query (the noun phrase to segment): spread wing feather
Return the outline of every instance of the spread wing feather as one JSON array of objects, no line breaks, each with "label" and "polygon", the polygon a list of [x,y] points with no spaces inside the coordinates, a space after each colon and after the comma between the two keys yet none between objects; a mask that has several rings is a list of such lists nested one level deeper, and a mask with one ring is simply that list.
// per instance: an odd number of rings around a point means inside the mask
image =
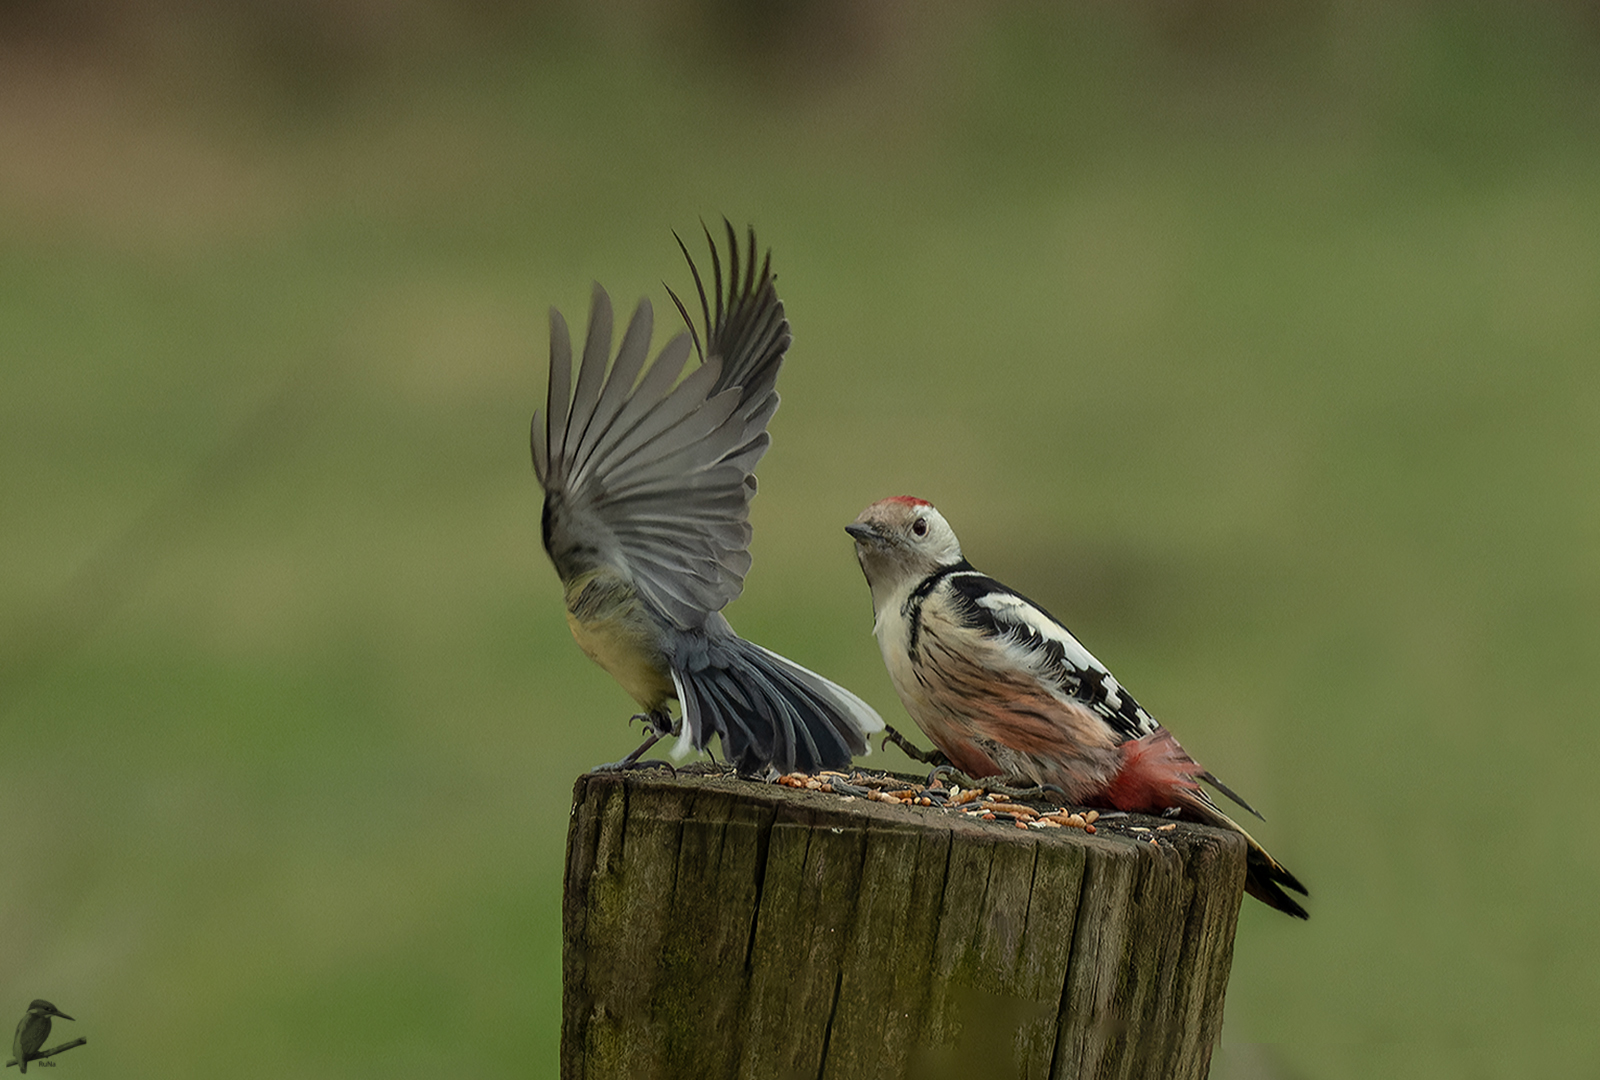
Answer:
[{"label": "spread wing feather", "polygon": [[689,325],[689,336],[677,335],[647,364],[653,316],[647,301],[635,311],[612,361],[613,314],[609,296],[597,284],[575,385],[570,334],[560,314],[552,310],[549,384],[545,408],[534,414],[531,435],[534,469],[546,493],[544,543],[564,580],[601,565],[624,569],[640,592],[680,629],[697,628],[739,594],[750,565],[748,509],[756,488],[753,470],[769,444],[766,426],[777,406],[776,379],[791,338],[773,282],[769,256],[758,265],[753,230],[742,255],[732,225],[728,225],[728,277],[724,283],[722,256],[711,242],[713,301],[693,260],[689,260],[704,319],[703,361],[679,381],[691,347],[703,342],[681,301],[672,296]]},{"label": "spread wing feather", "polygon": [[[618,448],[671,390],[688,358],[690,345],[686,335],[678,334],[664,346],[633,392],[614,418],[606,431],[598,438],[588,467],[604,472],[616,457]],[[641,346],[641,359],[649,344],[647,339]]]},{"label": "spread wing feather", "polygon": [[596,283],[593,291],[590,315],[583,356],[568,418],[565,445],[573,448],[576,465],[580,465],[591,443],[587,440],[589,425],[600,399],[610,352],[613,326],[613,314],[609,298]]},{"label": "spread wing feather", "polygon": [[[606,455],[627,430],[619,427],[619,419],[629,402],[629,395],[646,361],[653,324],[653,311],[647,300],[640,303],[629,323],[615,361],[596,402],[583,443],[588,452],[582,460],[574,462],[569,483],[581,485],[585,471]],[[661,392],[669,388],[677,373],[663,358],[657,361],[667,378]],[[609,307],[609,300],[602,291],[594,300],[598,304],[603,300]],[[603,370],[603,362],[594,370]]]},{"label": "spread wing feather", "polygon": [[[774,391],[781,358],[792,340],[781,303],[777,301],[769,253],[756,271],[756,245],[753,230],[748,234],[748,249],[741,275],[739,245],[732,225],[724,220],[731,259],[725,301],[721,259],[708,229],[705,234],[711,250],[715,312],[708,302],[704,283],[680,237],[678,242],[690,264],[700,302],[703,320],[708,330],[705,346],[705,358],[721,357],[724,371],[717,387],[741,386],[743,400],[759,408]],[[686,322],[693,323],[683,302],[669,288],[669,292]]]}]

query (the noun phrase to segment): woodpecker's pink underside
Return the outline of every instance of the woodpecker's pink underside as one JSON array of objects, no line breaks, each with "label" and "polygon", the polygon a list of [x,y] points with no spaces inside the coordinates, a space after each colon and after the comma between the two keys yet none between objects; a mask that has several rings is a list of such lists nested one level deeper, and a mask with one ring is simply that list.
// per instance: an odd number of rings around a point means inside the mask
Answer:
[{"label": "woodpecker's pink underside", "polygon": [[1120,768],[1103,793],[1103,799],[1116,809],[1147,813],[1190,804],[1184,794],[1199,789],[1195,777],[1204,770],[1184,750],[1167,729],[1163,728],[1137,739],[1124,742],[1119,748],[1122,760]]}]

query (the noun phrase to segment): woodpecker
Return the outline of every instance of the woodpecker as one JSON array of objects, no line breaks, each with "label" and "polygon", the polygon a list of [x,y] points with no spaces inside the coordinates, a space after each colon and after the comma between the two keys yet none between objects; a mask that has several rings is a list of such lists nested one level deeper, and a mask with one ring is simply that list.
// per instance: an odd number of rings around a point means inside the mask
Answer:
[{"label": "woodpecker", "polygon": [[1246,891],[1270,906],[1304,920],[1309,914],[1283,888],[1307,895],[1304,886],[1219,808],[1198,782],[1205,781],[1251,813],[1256,812],[1194,760],[1063,624],[1034,602],[974,568],[963,555],[958,539],[942,515],[926,500],[902,495],[874,503],[847,527],[873,598],[876,635],[890,676],[908,713],[952,764],[974,778],[997,776],[1059,787],[1074,804],[1156,814],[1168,812],[1242,833],[1248,845]]},{"label": "woodpecker", "polygon": [[[44,999],[34,999],[16,1029],[13,1042],[12,1052],[20,1073],[26,1073],[28,1062],[43,1045],[49,1035],[52,1025],[51,1017],[55,1016],[69,1021],[74,1019],[58,1010],[54,1005]],[[52,1061],[46,1064],[56,1064]]]},{"label": "woodpecker", "polygon": [[[631,767],[659,738],[678,730],[680,751],[704,750],[712,735],[720,736],[723,754],[744,773],[814,771],[845,766],[884,722],[861,698],[807,669],[736,635],[720,611],[741,592],[750,563],[748,509],[757,487],[753,470],[769,445],[768,423],[779,403],[775,382],[792,337],[766,253],[758,268],[754,230],[742,263],[737,235],[727,224],[729,274],[724,288],[721,257],[708,229],[714,303],[684,243],[704,322],[704,345],[683,302],[667,289],[688,326],[645,365],[652,332],[652,306],[641,299],[611,365],[612,309],[606,290],[595,285],[585,344],[574,387],[569,332],[561,314],[552,308],[547,406],[532,417],[531,442],[534,470],[543,489],[542,542],[564,586],[569,627],[578,645],[637,701],[650,730],[644,744],[612,767]],[[679,382],[693,342],[702,362]],[[682,715],[675,726],[668,706],[678,700]]]}]

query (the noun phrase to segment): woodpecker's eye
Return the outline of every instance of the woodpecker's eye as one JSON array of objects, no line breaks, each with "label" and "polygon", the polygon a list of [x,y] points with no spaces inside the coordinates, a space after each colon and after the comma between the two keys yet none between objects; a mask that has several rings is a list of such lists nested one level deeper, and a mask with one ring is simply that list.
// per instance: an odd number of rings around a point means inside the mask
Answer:
[{"label": "woodpecker's eye", "polygon": [[928,527],[926,519],[918,517],[912,524],[912,531],[916,536],[921,537],[925,536],[928,531]]}]

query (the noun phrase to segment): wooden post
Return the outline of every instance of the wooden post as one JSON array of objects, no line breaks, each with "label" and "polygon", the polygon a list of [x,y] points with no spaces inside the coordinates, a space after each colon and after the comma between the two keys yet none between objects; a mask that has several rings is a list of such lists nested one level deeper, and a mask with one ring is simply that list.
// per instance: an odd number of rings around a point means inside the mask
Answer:
[{"label": "wooden post", "polygon": [[736,779],[637,772],[584,774],[576,783],[569,833],[564,902],[564,990],[561,1073],[564,1080],[867,1078],[1204,1078],[1218,1033],[1245,870],[1245,845],[1234,833],[1138,816],[1100,822],[1093,836],[1078,828],[1028,828],[933,807],[906,806]]}]

